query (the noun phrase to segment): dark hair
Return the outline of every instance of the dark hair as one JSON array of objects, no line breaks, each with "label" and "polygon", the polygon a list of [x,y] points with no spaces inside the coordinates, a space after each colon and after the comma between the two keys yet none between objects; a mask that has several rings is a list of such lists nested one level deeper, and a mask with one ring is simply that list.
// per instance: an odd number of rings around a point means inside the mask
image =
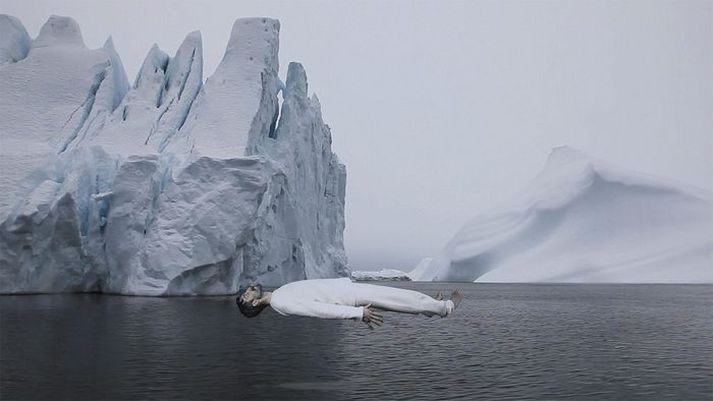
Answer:
[{"label": "dark hair", "polygon": [[242,302],[241,297],[246,290],[247,289],[242,289],[237,293],[236,303],[240,311],[245,317],[250,318],[257,316],[261,311],[267,307],[267,304],[260,304],[256,306],[252,306],[252,301],[248,302]]}]

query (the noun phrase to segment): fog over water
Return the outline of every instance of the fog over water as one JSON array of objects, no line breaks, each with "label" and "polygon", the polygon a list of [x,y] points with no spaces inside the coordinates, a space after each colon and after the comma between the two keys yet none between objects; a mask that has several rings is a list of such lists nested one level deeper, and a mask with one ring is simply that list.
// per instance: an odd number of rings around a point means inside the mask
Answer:
[{"label": "fog over water", "polygon": [[524,187],[541,168],[552,146],[569,145],[620,166],[713,190],[713,52],[713,3],[706,1],[572,1],[447,2],[363,1],[356,3],[319,1],[254,3],[205,1],[45,1],[3,0],[0,12],[18,16],[33,38],[50,14],[69,15],[78,20],[88,47],[100,47],[111,34],[131,81],[153,42],[172,55],[188,32],[200,29],[203,37],[206,76],[211,75],[222,56],[234,19],[249,16],[268,16],[280,19],[282,25],[280,57],[283,79],[288,61],[303,62],[311,87],[321,100],[325,121],[332,127],[333,147],[348,168],[345,245],[353,269],[411,268],[423,257],[435,254],[471,215],[494,207]]}]

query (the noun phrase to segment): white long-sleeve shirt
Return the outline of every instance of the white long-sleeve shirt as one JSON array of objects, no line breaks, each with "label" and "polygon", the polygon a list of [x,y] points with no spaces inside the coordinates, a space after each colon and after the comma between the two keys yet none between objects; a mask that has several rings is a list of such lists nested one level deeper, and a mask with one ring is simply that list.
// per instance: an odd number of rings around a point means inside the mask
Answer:
[{"label": "white long-sleeve shirt", "polygon": [[273,291],[269,305],[277,312],[285,316],[294,315],[333,319],[361,319],[363,315],[363,307],[357,305],[353,285],[349,278],[342,278],[338,279],[321,279],[297,281],[287,284]]},{"label": "white long-sleeve shirt", "polygon": [[427,295],[414,291],[377,285],[354,283],[348,278],[321,279],[297,281],[285,285],[273,291],[271,298],[270,305],[275,311],[284,316],[294,315],[332,319],[361,319],[363,315],[363,306],[370,304],[374,307],[389,311],[418,314],[447,316],[453,309],[453,302],[436,300]]}]

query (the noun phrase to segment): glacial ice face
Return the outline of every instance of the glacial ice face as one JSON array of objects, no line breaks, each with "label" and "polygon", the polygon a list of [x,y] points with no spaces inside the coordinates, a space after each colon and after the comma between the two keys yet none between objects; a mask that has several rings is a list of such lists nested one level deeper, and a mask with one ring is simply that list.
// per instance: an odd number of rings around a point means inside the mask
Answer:
[{"label": "glacial ice face", "polygon": [[417,281],[563,282],[713,282],[713,196],[705,191],[625,171],[589,157],[571,148],[562,147],[554,149],[544,169],[514,206],[499,212],[480,215],[465,224],[440,254],[423,261],[410,275]]},{"label": "glacial ice face", "polygon": [[331,133],[329,127],[322,121],[321,107],[316,96],[308,97],[308,88],[306,75],[301,63],[290,63],[288,68],[284,98],[277,129],[267,128],[268,135],[259,137],[254,146],[258,153],[271,155],[282,163],[281,170],[294,190],[295,204],[300,206],[298,212],[305,221],[314,222],[310,224],[301,224],[296,227],[297,239],[307,238],[311,240],[302,244],[302,253],[306,263],[305,278],[325,278],[337,275],[347,275],[346,260],[343,252],[344,204],[346,181],[346,169],[331,151]]},{"label": "glacial ice face", "polygon": [[3,194],[0,203],[0,292],[46,292],[66,290],[86,290],[91,284],[94,271],[89,264],[82,233],[87,229],[89,192],[106,184],[92,179],[89,170],[103,171],[104,163],[93,164],[93,152],[86,152],[86,157],[63,157],[67,147],[93,118],[109,112],[125,92],[127,85],[121,64],[111,45],[95,50],[85,48],[77,25],[71,18],[52,16],[42,29],[22,62],[7,64],[0,69],[0,91],[3,97],[0,103],[1,136],[0,159],[0,190]]},{"label": "glacial ice face", "polygon": [[[132,87],[128,87],[121,63],[109,39],[102,50],[86,50],[73,20],[53,16],[41,32],[42,46],[31,50],[24,68],[0,70],[0,84],[27,97],[0,107],[10,122],[1,139],[18,145],[8,151],[7,167],[16,168],[16,178],[2,182],[2,190],[19,188],[15,196],[7,199],[0,222],[0,293],[94,291],[147,295],[220,294],[234,293],[242,281],[255,280],[274,285],[302,278],[331,277],[348,274],[343,248],[345,168],[331,151],[331,134],[322,119],[318,100],[307,97],[306,75],[299,64],[290,64],[287,82],[300,90],[286,91],[279,126],[277,93],[284,87],[277,76],[278,21],[262,18],[236,20],[224,59],[212,77],[202,86],[202,46],[199,32],[189,34],[173,58],[155,46],[150,50]],[[34,78],[30,93],[50,85],[77,90],[66,97],[29,96],[13,85],[14,75]],[[57,109],[56,117],[41,125],[12,113],[24,106],[30,114],[41,109]],[[39,148],[39,155],[32,164],[22,165],[21,161]],[[65,74],[54,70],[59,62],[65,63]],[[22,128],[33,134],[30,148]]]}]

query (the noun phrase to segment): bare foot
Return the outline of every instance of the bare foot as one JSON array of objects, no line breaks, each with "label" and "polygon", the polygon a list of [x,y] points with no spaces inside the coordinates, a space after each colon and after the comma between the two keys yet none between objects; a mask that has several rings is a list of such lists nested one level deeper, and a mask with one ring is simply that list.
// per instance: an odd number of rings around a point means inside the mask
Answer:
[{"label": "bare foot", "polygon": [[440,301],[444,299],[444,298],[443,294],[439,291],[434,298],[435,299]]},{"label": "bare foot", "polygon": [[458,308],[459,305],[462,301],[463,297],[461,293],[460,293],[458,289],[455,289],[451,294],[450,298],[451,300],[454,304],[454,309]]}]

